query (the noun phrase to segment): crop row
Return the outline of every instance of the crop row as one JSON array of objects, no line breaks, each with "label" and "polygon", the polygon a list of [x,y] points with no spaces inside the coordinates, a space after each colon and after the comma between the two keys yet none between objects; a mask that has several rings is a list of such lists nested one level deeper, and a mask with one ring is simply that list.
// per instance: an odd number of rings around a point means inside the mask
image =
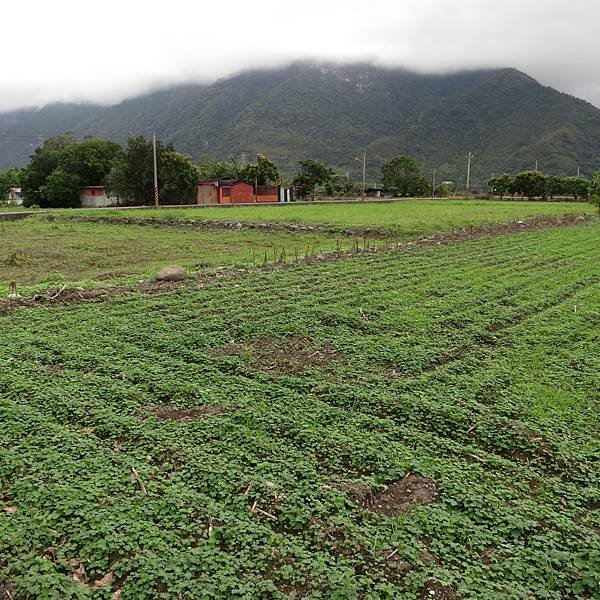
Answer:
[{"label": "crop row", "polygon": [[0,487],[0,582],[10,583],[14,598],[109,598],[120,589],[123,598],[363,598],[424,598],[432,591],[447,598],[593,598],[600,593],[598,386],[600,328],[598,224],[477,240],[466,244],[397,251],[218,280],[199,290],[193,285],[159,296],[112,299],[100,304],[14,311],[0,320]]}]

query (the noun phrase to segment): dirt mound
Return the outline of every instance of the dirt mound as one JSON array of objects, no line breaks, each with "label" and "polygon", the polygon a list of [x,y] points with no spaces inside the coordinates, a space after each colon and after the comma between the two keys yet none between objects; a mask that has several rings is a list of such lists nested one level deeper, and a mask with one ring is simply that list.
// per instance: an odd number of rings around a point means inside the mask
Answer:
[{"label": "dirt mound", "polygon": [[418,475],[409,474],[405,478],[398,482],[387,486],[382,490],[363,497],[363,507],[382,513],[387,516],[397,516],[401,514],[408,514],[414,505],[425,505],[434,502],[437,498],[437,490],[435,481]]},{"label": "dirt mound", "polygon": [[154,410],[152,414],[160,420],[171,421],[195,420],[201,417],[210,415],[215,416],[223,414],[223,409],[217,405],[202,405],[185,409],[174,409],[167,406],[161,406]]},{"label": "dirt mound", "polygon": [[208,352],[212,356],[241,356],[246,355],[258,369],[276,373],[294,375],[303,373],[309,367],[324,367],[334,360],[336,352],[332,346],[328,345],[320,347],[315,345],[313,341],[303,336],[290,336],[286,338],[278,338],[270,336],[263,336],[245,344],[232,343]]}]

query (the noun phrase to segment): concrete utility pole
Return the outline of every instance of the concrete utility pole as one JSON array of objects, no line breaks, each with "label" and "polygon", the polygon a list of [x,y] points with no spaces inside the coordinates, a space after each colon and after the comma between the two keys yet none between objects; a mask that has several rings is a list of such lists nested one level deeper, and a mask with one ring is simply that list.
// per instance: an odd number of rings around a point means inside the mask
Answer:
[{"label": "concrete utility pole", "polygon": [[538,160],[536,160],[535,167],[535,172],[538,172]]},{"label": "concrete utility pole", "polygon": [[366,171],[367,151],[365,146],[363,154],[363,159],[356,157],[354,159],[362,164],[362,180],[361,197],[362,202],[365,200],[366,184]]},{"label": "concrete utility pole", "polygon": [[154,207],[158,209],[159,203],[158,175],[157,168],[157,163],[156,140],[156,135],[153,131],[153,159],[154,181],[153,193],[154,195]]},{"label": "concrete utility pole", "polygon": [[580,177],[580,167],[577,167],[577,177]]},{"label": "concrete utility pole", "polygon": [[466,191],[468,195],[470,188],[471,164],[471,163],[475,156],[472,152],[469,152],[467,156],[467,174]]}]

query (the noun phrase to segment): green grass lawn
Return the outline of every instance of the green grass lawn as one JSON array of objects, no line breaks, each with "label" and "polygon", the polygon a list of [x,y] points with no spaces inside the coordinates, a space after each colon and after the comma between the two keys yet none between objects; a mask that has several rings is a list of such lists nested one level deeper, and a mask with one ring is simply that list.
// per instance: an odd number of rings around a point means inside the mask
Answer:
[{"label": "green grass lawn", "polygon": [[158,296],[117,297],[100,304],[15,310],[0,318],[0,577],[15,599],[62,598],[144,599],[265,598],[494,600],[600,598],[599,374],[600,370],[600,223],[489,238],[450,246],[406,250],[218,280],[199,290],[192,285]]},{"label": "green grass lawn", "polygon": [[594,213],[594,208],[588,203],[498,201],[453,200],[409,200],[390,203],[316,204],[265,206],[254,206],[227,208],[218,207],[179,209],[135,210],[128,211],[118,210],[87,211],[75,214],[132,217],[189,218],[309,224],[322,224],[343,228],[382,228],[401,234],[413,234],[480,225],[484,223],[520,220],[542,215],[552,215]]},{"label": "green grass lawn", "polygon": [[9,204],[0,204],[0,212],[7,212],[11,211],[14,212],[25,212],[31,210],[22,206],[20,206]]},{"label": "green grass lawn", "polygon": [[[49,222],[43,216],[11,222],[0,222],[0,293],[13,280],[23,287],[46,283],[53,285],[62,281],[78,282],[96,278],[107,280],[107,276],[120,282],[150,277],[167,264],[180,264],[193,272],[220,265],[261,265],[267,256],[268,262],[274,262],[274,252],[277,260],[284,249],[288,260],[295,257],[296,253],[300,256],[335,250],[338,243],[335,238],[311,234],[299,236],[283,232],[229,231],[203,231],[129,225],[125,226],[89,223],[80,223],[57,220]],[[350,242],[344,241],[344,247],[348,248]]]}]

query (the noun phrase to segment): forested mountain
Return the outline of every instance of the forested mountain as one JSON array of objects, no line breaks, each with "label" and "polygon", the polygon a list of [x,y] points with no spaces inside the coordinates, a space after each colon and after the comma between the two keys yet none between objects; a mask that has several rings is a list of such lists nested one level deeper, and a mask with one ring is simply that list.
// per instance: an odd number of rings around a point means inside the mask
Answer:
[{"label": "forested mountain", "polygon": [[127,100],[109,107],[86,104],[53,104],[37,110],[24,110],[0,114],[0,168],[24,165],[38,138],[70,130],[77,134],[124,141],[129,133],[149,134],[155,128],[158,136],[197,159],[207,154],[219,159],[266,152],[288,174],[295,172],[297,160],[311,157],[358,176],[360,165],[353,159],[368,146],[369,177],[378,177],[381,163],[397,153],[412,153],[428,173],[436,167],[438,180],[447,179],[464,184],[466,152],[474,151],[473,180],[482,184],[493,173],[533,168],[537,159],[544,172],[573,175],[579,166],[587,176],[600,167],[600,110],[588,103],[543,86],[530,77],[514,69],[479,70],[443,75],[425,75],[397,69],[385,69],[367,65],[335,65],[298,63],[286,68],[248,72],[207,85],[178,86]]}]

